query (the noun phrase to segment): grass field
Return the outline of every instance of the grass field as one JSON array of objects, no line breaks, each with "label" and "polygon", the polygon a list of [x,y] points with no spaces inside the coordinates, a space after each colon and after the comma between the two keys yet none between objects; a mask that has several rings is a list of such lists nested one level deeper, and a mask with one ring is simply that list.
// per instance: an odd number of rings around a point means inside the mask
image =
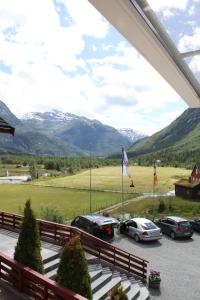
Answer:
[{"label": "grass field", "polygon": [[[92,169],[92,189],[100,190],[104,190],[121,191],[121,167],[102,167],[104,168]],[[135,187],[136,188],[130,188],[130,179],[127,177],[123,177],[124,183],[124,192],[133,192],[137,193],[146,192],[152,192],[153,186],[152,187],[153,179],[153,172],[152,167],[129,166],[129,171],[130,175],[132,175]],[[166,167],[158,167],[157,170],[158,179],[158,183],[155,188],[155,192],[166,192],[174,189],[174,182],[180,178],[184,177],[188,177],[191,171],[186,169]],[[63,187],[78,188],[89,189],[89,170],[87,170],[75,175],[61,178],[49,179],[43,181],[35,182],[35,184]]]},{"label": "grass field", "polygon": [[[88,170],[72,176],[56,178],[50,178],[43,180],[32,181],[26,184],[16,185],[0,185],[0,210],[3,210],[18,213],[22,211],[24,204],[27,199],[31,199],[33,208],[37,214],[37,218],[41,216],[41,208],[48,205],[56,207],[63,216],[68,219],[73,217],[78,214],[89,212],[90,203],[89,184],[89,170]],[[121,202],[121,167],[103,167],[105,168],[92,169],[92,211],[97,211],[99,210]],[[124,183],[124,199],[132,199],[142,192],[152,192],[152,178],[153,172],[152,167],[145,167],[133,166],[129,168],[129,172],[133,177],[135,188],[129,188],[130,182],[129,177],[123,177]],[[185,176],[186,178],[190,173],[189,169],[169,168],[157,168],[158,182],[155,189],[155,192],[166,192],[174,189],[173,183],[178,179]]]},{"label": "grass field", "polygon": [[[0,210],[17,213],[21,213],[24,206],[24,204],[27,199],[31,199],[32,206],[38,218],[41,216],[41,207],[48,205],[56,207],[63,216],[67,219],[71,218],[78,214],[89,212],[89,207],[90,203],[89,199],[89,192],[87,191],[62,188],[48,187],[34,186],[23,184],[19,185],[11,184],[9,185],[5,184],[0,186]],[[101,192],[96,191],[91,193],[92,199],[92,211],[98,211],[98,210],[112,205],[121,202],[121,194],[117,193]],[[133,197],[130,193],[129,195],[125,195],[125,199]]]},{"label": "grass field", "polygon": [[[200,202],[182,199],[178,197],[160,197],[158,198],[150,198],[132,202],[125,206],[124,211],[132,216],[141,216],[149,218],[155,217],[157,218],[163,216],[170,215],[174,215],[182,217],[189,218],[200,217]],[[161,199],[165,202],[164,203],[165,209],[161,212],[159,212],[159,203]],[[117,216],[118,216],[122,213],[120,209],[115,209],[117,210],[112,211],[112,215]]]}]

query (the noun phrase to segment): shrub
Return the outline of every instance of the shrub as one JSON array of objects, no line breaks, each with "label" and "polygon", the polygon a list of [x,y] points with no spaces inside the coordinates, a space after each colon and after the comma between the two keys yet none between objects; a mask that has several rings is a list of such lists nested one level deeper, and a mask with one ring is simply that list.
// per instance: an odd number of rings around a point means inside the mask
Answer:
[{"label": "shrub", "polygon": [[158,212],[162,212],[165,211],[166,207],[165,203],[163,199],[160,199],[159,201]]},{"label": "shrub", "polygon": [[121,286],[119,287],[114,287],[111,291],[109,295],[109,300],[128,300],[128,298],[122,287]]},{"label": "shrub", "polygon": [[30,200],[27,200],[25,204],[24,213],[24,218],[22,222],[18,240],[15,248],[14,257],[15,260],[27,266],[40,273],[43,273],[43,266],[42,259],[40,251],[41,249],[41,245],[39,236],[39,232],[37,222],[33,212],[31,208],[31,204]]},{"label": "shrub", "polygon": [[60,214],[60,213],[56,207],[51,205],[48,205],[44,207],[41,207],[41,217],[45,220],[58,223],[63,224],[64,222],[64,218],[62,214]]},{"label": "shrub", "polygon": [[56,278],[56,281],[60,284],[85,297],[90,300],[92,299],[91,285],[87,262],[84,252],[81,245],[79,236],[75,236],[65,245],[62,251],[61,256],[60,262]]}]

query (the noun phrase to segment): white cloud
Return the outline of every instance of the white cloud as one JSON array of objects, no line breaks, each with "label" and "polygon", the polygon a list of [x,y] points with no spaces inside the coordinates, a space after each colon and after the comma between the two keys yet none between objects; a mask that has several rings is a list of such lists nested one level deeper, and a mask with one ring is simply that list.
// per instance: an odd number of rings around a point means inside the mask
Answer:
[{"label": "white cloud", "polygon": [[58,2],[60,2],[64,4],[75,24],[76,28],[80,33],[82,35],[86,35],[93,36],[97,38],[104,38],[106,35],[108,31],[109,26],[107,22],[106,22],[98,11],[86,0],[74,0],[76,1],[68,0],[58,0]]},{"label": "white cloud", "polygon": [[190,65],[190,67],[193,71],[195,73],[200,72],[200,57],[198,56],[194,56],[191,61],[189,65]]},{"label": "white cloud", "polygon": [[171,0],[159,0],[161,1],[155,0],[148,0],[148,2],[152,8],[156,11],[160,11],[164,9],[170,9],[174,8],[182,10],[185,10],[189,1],[190,0],[175,0],[177,1]]},{"label": "white cloud", "polygon": [[[0,60],[12,70],[11,75],[0,71],[0,97],[14,113],[19,115],[32,111],[48,111],[52,109],[57,109],[97,119],[105,123],[117,127],[130,127],[146,133],[152,133],[163,124],[149,122],[150,114],[157,108],[162,108],[169,104],[179,101],[179,97],[150,65],[131,47],[124,42],[117,44],[112,44],[112,39],[108,44],[105,38],[109,31],[109,25],[91,5],[85,0],[56,0],[62,3],[70,14],[70,26],[61,26],[58,14],[52,1],[46,0],[38,1],[16,0],[0,0],[2,4],[0,10]],[[102,51],[115,50],[115,54],[105,56],[101,58],[83,60],[81,56],[82,52],[85,48],[85,36],[102,39]],[[97,54],[99,49],[96,45],[91,45],[91,49]],[[146,120],[141,116],[146,113]]]},{"label": "white cloud", "polygon": [[186,35],[188,34],[183,35],[181,39],[179,41],[178,47],[181,52],[185,52],[194,50],[198,50],[200,47],[200,27],[196,27],[194,30],[192,35]]},{"label": "white cloud", "polygon": [[196,13],[196,9],[195,5],[193,5],[189,8],[188,13],[190,16],[191,16],[195,14]]}]

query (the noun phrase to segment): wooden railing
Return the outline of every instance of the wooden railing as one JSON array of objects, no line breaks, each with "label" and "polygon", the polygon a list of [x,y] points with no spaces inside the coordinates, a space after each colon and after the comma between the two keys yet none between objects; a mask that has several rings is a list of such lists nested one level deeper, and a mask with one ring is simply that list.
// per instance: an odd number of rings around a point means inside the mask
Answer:
[{"label": "wooden railing", "polygon": [[[133,274],[138,276],[145,281],[147,277],[147,267],[148,261],[142,258],[127,252],[121,249],[116,247],[77,228],[71,226],[63,225],[51,222],[41,220],[37,220],[38,222],[40,234],[41,239],[45,238],[58,243],[63,244],[70,239],[73,235],[80,235],[81,243],[85,251],[93,255],[98,258],[110,263],[123,269]],[[10,229],[19,230],[23,218],[22,216],[5,212],[0,212],[0,225]]]},{"label": "wooden railing", "polygon": [[7,256],[1,253],[0,254],[0,279],[10,283],[17,289],[22,293],[24,293],[30,296],[34,299],[43,300],[58,300],[62,299],[67,300],[87,300],[82,296],[75,293],[70,290],[59,285],[55,282],[40,274],[27,267],[26,267]]}]

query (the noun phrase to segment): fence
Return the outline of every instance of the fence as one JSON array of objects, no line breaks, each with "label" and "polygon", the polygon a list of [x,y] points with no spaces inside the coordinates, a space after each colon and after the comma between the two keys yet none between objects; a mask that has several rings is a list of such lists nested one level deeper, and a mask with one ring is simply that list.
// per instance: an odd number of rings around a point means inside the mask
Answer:
[{"label": "fence", "polygon": [[84,297],[75,293],[70,290],[59,285],[55,282],[40,274],[27,267],[26,267],[10,258],[4,254],[0,253],[0,279],[8,282],[13,284],[15,288],[16,288],[22,293],[24,293],[38,300],[58,300],[62,299],[69,300],[87,300]]}]

